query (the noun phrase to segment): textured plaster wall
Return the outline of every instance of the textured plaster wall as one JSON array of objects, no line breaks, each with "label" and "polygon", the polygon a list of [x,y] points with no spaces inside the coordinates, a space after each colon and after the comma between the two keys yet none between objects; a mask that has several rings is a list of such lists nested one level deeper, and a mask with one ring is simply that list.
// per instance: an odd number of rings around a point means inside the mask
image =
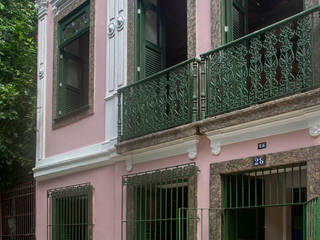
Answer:
[{"label": "textured plaster wall", "polygon": [[53,130],[52,118],[53,100],[52,102],[53,90],[53,63],[54,59],[53,55],[54,51],[53,31],[54,25],[54,18],[52,10],[50,6],[48,8],[48,26],[47,30],[48,34],[47,76],[46,107],[46,134],[45,138],[46,150],[45,156],[47,157],[100,142],[104,141],[105,117],[104,99],[105,93],[105,77],[106,29],[105,25],[106,13],[106,1],[95,1],[95,29],[94,46],[99,46],[98,48],[94,47],[94,84],[95,88],[94,93],[94,114],[68,125]]},{"label": "textured plaster wall", "polygon": [[203,53],[210,50],[211,48],[211,38],[210,40],[211,32],[211,11],[210,9],[211,5],[211,1],[209,0],[204,0],[200,1],[197,1],[196,8],[196,26],[197,46],[196,51],[197,51],[196,55],[198,56]]}]

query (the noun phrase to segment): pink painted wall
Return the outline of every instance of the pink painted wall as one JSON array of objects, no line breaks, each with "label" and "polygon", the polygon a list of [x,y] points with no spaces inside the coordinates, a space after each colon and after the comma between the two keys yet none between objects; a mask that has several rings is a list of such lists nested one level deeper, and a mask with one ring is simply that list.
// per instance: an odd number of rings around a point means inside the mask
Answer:
[{"label": "pink painted wall", "polygon": [[46,157],[69,151],[78,148],[101,142],[105,140],[105,109],[104,105],[105,87],[105,80],[106,76],[105,72],[106,60],[106,29],[105,25],[106,13],[106,1],[96,1],[95,18],[95,47],[95,54],[94,63],[95,67],[94,74],[94,83],[95,87],[94,98],[94,114],[86,118],[64,127],[54,130],[52,128],[52,110],[53,62],[53,15],[51,7],[48,8],[48,24],[47,29],[48,35],[47,74],[46,109],[46,139],[45,143],[46,147],[45,153]]},{"label": "pink painted wall", "polygon": [[[124,162],[120,162],[113,165],[62,177],[55,179],[37,183],[37,192],[36,196],[37,206],[37,211],[36,215],[37,219],[36,226],[37,239],[46,239],[46,193],[48,189],[72,185],[82,183],[89,182],[94,186],[93,211],[94,219],[93,240],[121,240],[121,204],[122,176],[128,174]],[[198,147],[198,155],[195,161],[200,170],[198,177],[198,208],[209,208],[209,193],[210,165],[211,163],[276,152],[311,146],[320,144],[320,138],[311,137],[308,133],[308,129],[294,132],[233,144],[223,147],[219,156],[213,156],[211,153],[209,140],[205,137],[201,137]],[[186,154],[182,155],[138,164],[134,165],[132,173],[157,169],[191,162]],[[257,150],[257,144],[263,141],[267,141],[267,149],[261,150]],[[203,232],[206,234],[208,229],[204,226]]]},{"label": "pink painted wall", "polygon": [[200,1],[196,1],[196,25],[197,31],[196,35],[197,41],[196,55],[198,56],[203,53],[210,50],[211,48],[211,1],[209,0],[202,0]]}]

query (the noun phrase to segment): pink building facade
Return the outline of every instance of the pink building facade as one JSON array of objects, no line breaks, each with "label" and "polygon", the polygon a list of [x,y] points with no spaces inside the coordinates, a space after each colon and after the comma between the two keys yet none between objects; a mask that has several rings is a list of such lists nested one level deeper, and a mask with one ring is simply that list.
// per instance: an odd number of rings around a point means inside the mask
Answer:
[{"label": "pink building facade", "polygon": [[319,56],[319,26],[317,1],[283,1],[207,0],[195,1],[149,0],[37,0],[36,6],[39,14],[38,35],[38,57],[37,156],[34,172],[36,183],[36,239],[58,240],[147,239],[295,239],[320,239],[319,221],[320,207],[320,123]]}]

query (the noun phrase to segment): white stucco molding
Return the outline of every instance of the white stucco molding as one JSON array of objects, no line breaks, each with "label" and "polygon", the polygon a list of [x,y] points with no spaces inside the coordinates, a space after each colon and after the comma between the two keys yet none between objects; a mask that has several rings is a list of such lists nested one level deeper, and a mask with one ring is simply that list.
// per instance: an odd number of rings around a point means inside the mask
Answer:
[{"label": "white stucco molding", "polygon": [[48,4],[47,0],[36,0],[35,6],[38,12],[38,46],[37,69],[38,73],[37,80],[37,121],[36,144],[36,161],[39,161],[44,158],[45,146],[45,123],[46,119],[45,115],[46,97],[46,69],[47,63],[46,59],[47,51],[47,10]]},{"label": "white stucco molding", "polygon": [[57,15],[64,9],[76,0],[50,0],[50,5],[51,3],[52,9],[54,14]]},{"label": "white stucco molding", "polygon": [[115,143],[100,143],[75,150],[50,157],[44,159],[38,162],[33,170],[34,172],[34,178],[38,181],[49,179],[64,175],[78,172],[83,170],[87,170],[101,166],[110,164],[114,162],[114,157],[117,156],[115,147],[114,146]]},{"label": "white stucco molding", "polygon": [[128,172],[132,171],[133,167],[133,163],[132,159],[129,159],[125,161],[126,165],[126,169]]},{"label": "white stucco molding", "polygon": [[69,174],[104,166],[110,165],[121,161],[125,162],[127,171],[132,171],[134,164],[151,161],[160,159],[184,154],[188,154],[190,159],[195,159],[197,155],[197,145],[199,141],[199,136],[193,136],[191,137],[185,138],[178,140],[165,143],[146,148],[133,151],[124,155],[120,155],[116,153],[116,149],[115,147],[116,141],[105,142],[93,145],[50,157],[37,162],[36,166],[33,170],[34,172],[34,176],[37,181],[41,181]]},{"label": "white stucco molding", "polygon": [[316,119],[316,121],[312,122],[310,120],[310,124],[309,131],[310,136],[314,137],[318,137],[320,134],[320,119]]},{"label": "white stucco molding", "polygon": [[221,143],[217,140],[215,140],[215,139],[211,137],[212,138],[208,137],[210,138],[210,142],[211,152],[213,155],[219,155],[221,151]]},{"label": "white stucco molding", "polygon": [[35,5],[35,7],[38,12],[38,17],[39,19],[43,17],[43,16],[47,14],[47,0],[36,0]]},{"label": "white stucco molding", "polygon": [[263,119],[229,127],[217,130],[206,133],[207,137],[210,139],[211,143],[210,145],[212,154],[217,155],[221,153],[221,148],[225,145],[241,142],[274,135],[281,134],[304,129],[309,129],[309,134],[312,136],[316,136],[320,135],[320,106],[316,106],[305,109],[296,111],[275,116]]}]

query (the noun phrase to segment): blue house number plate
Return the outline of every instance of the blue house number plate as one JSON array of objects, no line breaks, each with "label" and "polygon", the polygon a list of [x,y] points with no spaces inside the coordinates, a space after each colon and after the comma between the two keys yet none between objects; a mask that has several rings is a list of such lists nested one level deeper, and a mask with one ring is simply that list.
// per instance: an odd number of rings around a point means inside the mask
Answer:
[{"label": "blue house number plate", "polygon": [[266,157],[264,156],[257,156],[253,158],[253,166],[264,166],[266,163]]}]

